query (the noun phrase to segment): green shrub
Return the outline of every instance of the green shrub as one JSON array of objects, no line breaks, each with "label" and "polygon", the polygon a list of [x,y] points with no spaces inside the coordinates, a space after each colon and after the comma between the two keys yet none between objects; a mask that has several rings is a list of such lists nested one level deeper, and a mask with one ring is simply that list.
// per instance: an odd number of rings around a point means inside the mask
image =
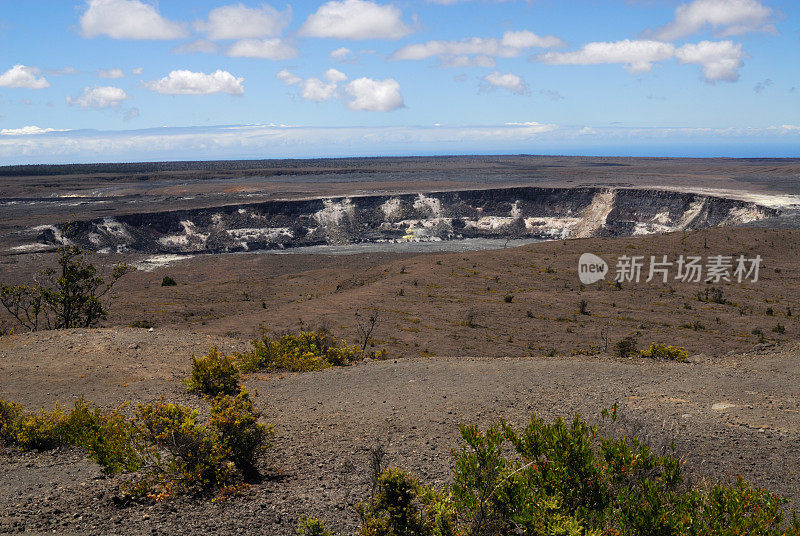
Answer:
[{"label": "green shrub", "polygon": [[162,287],[171,286],[176,286],[177,282],[172,277],[167,275],[162,280],[161,285]]},{"label": "green shrub", "polygon": [[334,536],[325,527],[322,521],[314,517],[307,517],[303,516],[300,521],[297,528],[297,533],[302,536]]},{"label": "green shrub", "polygon": [[136,429],[124,415],[117,411],[107,413],[93,408],[81,397],[70,412],[65,412],[58,404],[53,411],[41,411],[37,413],[24,413],[20,405],[0,400],[0,436],[4,441],[17,445],[24,450],[48,450],[63,446],[71,445],[84,448],[92,459],[99,463],[107,473],[118,473],[124,471],[132,471],[138,468],[142,462],[140,445],[136,436]]},{"label": "green shrub", "polygon": [[648,350],[641,351],[639,356],[647,358],[671,360],[679,362],[686,362],[688,359],[688,352],[685,348],[661,344],[653,343]]},{"label": "green shrub", "polygon": [[[502,422],[482,431],[475,426],[461,426],[462,446],[454,451],[453,484],[442,491],[420,484],[413,476],[395,467],[382,472],[376,495],[357,506],[362,521],[361,536],[430,535],[491,535],[678,536],[723,535],[800,536],[800,523],[795,518],[784,528],[783,499],[740,480],[733,486],[717,484],[707,491],[693,488],[681,471],[682,461],[669,449],[658,455],[635,437],[606,438],[577,416],[569,424],[560,418],[549,424],[534,416],[522,431]],[[616,407],[611,416],[616,420]]]},{"label": "green shrub", "polygon": [[616,355],[621,358],[627,358],[637,354],[637,341],[635,337],[630,336],[624,338],[616,343],[614,347]]},{"label": "green shrub", "polygon": [[239,384],[240,374],[234,357],[222,355],[216,347],[212,347],[207,356],[197,358],[192,355],[192,370],[190,378],[185,381],[190,392],[211,397],[215,397],[221,394],[234,395],[239,391]]},{"label": "green shrub", "polygon": [[232,461],[239,470],[245,475],[252,475],[255,471],[256,462],[259,455],[271,445],[270,438],[273,433],[273,426],[267,426],[259,422],[260,413],[256,410],[246,391],[243,387],[236,396],[220,395],[212,401],[210,427],[214,430],[222,451],[223,457]]},{"label": "green shrub", "polygon": [[22,416],[22,406],[16,403],[0,399],[0,439],[7,443],[14,443],[18,424]]},{"label": "green shrub", "polygon": [[173,494],[186,491],[205,492],[216,489],[221,491],[220,499],[241,486],[256,473],[255,465],[259,454],[271,444],[272,427],[259,422],[260,413],[256,410],[246,390],[241,389],[236,396],[221,394],[212,401],[211,416],[208,425],[199,424],[197,411],[173,403],[161,403],[153,405],[140,405],[136,413],[137,425],[144,440],[155,448],[148,450],[148,460],[153,469],[142,479],[129,483],[125,489],[133,495],[164,499]]},{"label": "green shrub", "polygon": [[364,354],[357,348],[349,345],[344,341],[336,339],[324,331],[300,331],[296,333],[287,333],[274,338],[267,334],[253,341],[251,350],[236,357],[242,371],[247,372],[262,370],[310,371],[324,369],[333,366],[345,366],[362,359]]},{"label": "green shrub", "polygon": [[130,323],[129,327],[135,328],[139,328],[148,329],[155,327],[155,325],[152,321],[148,320],[137,320]]},{"label": "green shrub", "polygon": [[786,331],[785,327],[782,324],[778,323],[772,328],[772,331],[778,334],[784,334]]},{"label": "green shrub", "polygon": [[455,534],[456,513],[449,496],[430,487],[422,485],[406,471],[398,468],[388,468],[380,475],[377,485],[377,491],[372,498],[357,505],[357,510],[363,523],[358,534],[364,536],[448,536]]},{"label": "green shrub", "polygon": [[503,297],[505,303],[512,303],[513,301],[514,296],[512,294],[508,294]]}]

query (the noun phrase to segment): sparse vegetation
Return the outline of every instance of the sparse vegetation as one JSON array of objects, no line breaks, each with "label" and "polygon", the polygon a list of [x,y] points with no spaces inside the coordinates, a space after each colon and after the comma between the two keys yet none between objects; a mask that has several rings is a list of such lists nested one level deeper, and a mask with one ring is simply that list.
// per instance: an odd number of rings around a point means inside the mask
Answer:
[{"label": "sparse vegetation", "polygon": [[210,397],[215,397],[219,395],[233,395],[238,392],[240,374],[234,357],[222,355],[216,347],[212,347],[207,355],[199,358],[192,356],[192,369],[191,376],[185,381],[190,392]]},{"label": "sparse vegetation", "polygon": [[135,269],[131,266],[123,263],[115,265],[108,281],[99,275],[95,266],[83,260],[83,251],[75,246],[66,246],[59,249],[58,269],[48,268],[39,271],[32,285],[0,285],[0,303],[22,327],[30,331],[45,329],[87,328],[93,326],[107,317],[107,312],[100,299],[106,295],[121,277]]},{"label": "sparse vegetation", "polygon": [[590,313],[588,310],[588,304],[586,300],[580,300],[579,305],[579,313],[583,315],[590,315]]},{"label": "sparse vegetation", "polygon": [[162,280],[161,285],[162,287],[173,286],[177,286],[177,283],[175,279],[170,276],[166,275]]},{"label": "sparse vegetation", "polygon": [[[261,370],[311,371],[337,366],[345,366],[364,358],[364,354],[357,348],[349,345],[343,340],[338,340],[325,330],[303,331],[275,336],[266,333],[260,338],[253,341],[251,350],[235,357],[242,372],[250,372]],[[371,355],[376,358],[382,356],[384,352],[380,351]]]},{"label": "sparse vegetation", "polygon": [[639,355],[645,358],[670,360],[680,362],[686,362],[688,359],[688,352],[685,348],[661,344],[653,343],[648,350],[641,351]]},{"label": "sparse vegetation", "polygon": [[777,323],[772,329],[773,332],[779,334],[784,334],[786,331],[786,327],[779,323]]},{"label": "sparse vegetation", "polygon": [[728,302],[725,298],[723,289],[715,287],[710,287],[712,288],[707,288],[703,291],[697,291],[696,296],[697,300],[703,302],[708,303],[725,304]]},{"label": "sparse vegetation", "polygon": [[621,358],[627,358],[637,354],[638,352],[637,345],[637,341],[635,337],[629,336],[622,339],[616,343],[614,347],[616,355]]},{"label": "sparse vegetation", "polygon": [[515,297],[511,294],[506,294],[503,299],[505,303],[512,303],[514,298]]},{"label": "sparse vegetation", "polygon": [[155,326],[153,322],[149,320],[137,320],[130,323],[128,327],[136,328],[140,328],[147,329],[154,328],[154,325]]},{"label": "sparse vegetation", "polygon": [[[423,536],[524,534],[531,535],[668,535],[683,536],[713,534],[727,536],[754,534],[769,536],[800,536],[800,522],[795,518],[784,527],[783,499],[739,479],[734,485],[716,484],[708,488],[696,488],[683,474],[681,461],[671,446],[658,453],[634,436],[618,432],[618,438],[604,437],[577,415],[570,423],[560,419],[548,424],[534,415],[527,427],[519,431],[503,421],[484,431],[473,425],[461,427],[462,446],[453,452],[453,484],[441,489],[423,484],[407,471],[394,467],[383,470],[371,497],[358,505],[362,536],[419,535]],[[326,534],[323,524],[315,520],[314,531],[300,534]],[[616,423],[616,407],[602,414]]]},{"label": "sparse vegetation", "polygon": [[25,413],[21,405],[0,399],[0,436],[7,444],[14,444],[25,450],[49,450],[64,446],[76,446],[84,448],[92,459],[100,464],[105,472],[112,473],[135,470],[142,464],[141,447],[137,438],[136,430],[132,423],[119,411],[105,412],[91,406],[81,397],[68,412],[58,405],[51,411],[41,411],[37,413]]}]

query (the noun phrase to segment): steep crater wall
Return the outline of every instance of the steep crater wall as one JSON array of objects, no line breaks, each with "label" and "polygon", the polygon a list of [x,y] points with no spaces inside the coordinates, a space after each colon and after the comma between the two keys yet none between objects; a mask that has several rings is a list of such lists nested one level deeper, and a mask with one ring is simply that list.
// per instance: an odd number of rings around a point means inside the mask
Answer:
[{"label": "steep crater wall", "polygon": [[393,195],[379,195],[253,203],[199,209],[130,214],[71,223],[68,229],[62,226],[37,227],[37,243],[48,244],[71,242],[99,252],[132,251],[152,253],[223,253],[328,244],[399,241],[436,241],[469,238],[520,238],[561,239],[600,236],[627,236],[729,225],[740,225],[777,215],[778,211],[754,203],[711,196],[660,190],[590,188],[541,188],[527,187]]}]

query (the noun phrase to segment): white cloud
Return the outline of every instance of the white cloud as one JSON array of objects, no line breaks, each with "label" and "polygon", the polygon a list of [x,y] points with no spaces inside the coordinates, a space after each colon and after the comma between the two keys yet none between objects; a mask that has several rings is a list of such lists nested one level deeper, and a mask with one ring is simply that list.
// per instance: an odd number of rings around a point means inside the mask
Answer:
[{"label": "white cloud", "polygon": [[755,31],[776,32],[775,28],[770,22],[773,17],[772,9],[765,6],[758,0],[695,0],[690,3],[681,5],[676,8],[674,20],[666,25],[644,33],[659,40],[672,41],[703,31],[708,25],[715,30],[717,36],[726,36],[739,35]]},{"label": "white cloud", "polygon": [[390,59],[399,60],[422,60],[437,56],[442,67],[465,67],[469,66],[494,67],[494,57],[510,58],[519,56],[530,48],[551,48],[565,45],[562,40],[554,36],[541,36],[526,30],[505,32],[501,39],[473,37],[456,41],[439,41],[435,40],[422,43],[406,45],[393,53]]},{"label": "white cloud", "polygon": [[488,83],[491,88],[498,87],[506,89],[513,93],[520,94],[524,94],[528,92],[528,89],[521,77],[513,73],[501,73],[497,71],[494,71],[483,78],[484,81]]},{"label": "white cloud", "polygon": [[299,77],[287,70],[283,69],[276,74],[276,77],[288,85],[297,85],[302,83],[303,79]]},{"label": "white cloud", "polygon": [[80,19],[81,34],[85,37],[92,38],[103,35],[116,39],[173,39],[185,37],[188,35],[183,25],[171,21],[161,16],[154,6],[138,0],[87,0],[87,8]]},{"label": "white cloud", "polygon": [[304,99],[319,102],[327,101],[336,95],[338,84],[333,82],[326,83],[317,78],[308,78],[302,82],[301,97]]},{"label": "white cloud", "polygon": [[241,3],[234,5],[228,5],[215,8],[209,13],[208,20],[195,23],[195,29],[206,34],[210,40],[235,40],[261,38],[269,36],[278,36],[289,23],[292,15],[290,6],[285,11],[280,12],[268,5],[264,4],[259,8],[248,8]]},{"label": "white cloud", "polygon": [[549,52],[536,57],[539,61],[554,65],[622,64],[632,73],[649,72],[655,63],[674,58],[682,64],[696,64],[701,65],[706,82],[725,81],[736,81],[739,77],[739,70],[743,64],[744,53],[741,46],[730,41],[712,42],[708,41],[676,47],[671,43],[649,40],[626,40],[614,42],[595,42],[584,45],[581,49],[571,52]]},{"label": "white cloud", "polygon": [[0,135],[11,136],[22,136],[42,134],[50,132],[64,132],[67,130],[65,129],[43,128],[33,125],[31,126],[26,126],[16,129],[4,129],[0,130]]},{"label": "white cloud", "polygon": [[329,68],[325,73],[325,78],[331,82],[337,83],[345,81],[348,77],[342,72],[332,68]]},{"label": "white cloud", "polygon": [[744,55],[741,44],[735,44],[730,41],[713,42],[703,41],[699,43],[683,45],[675,51],[676,57],[680,63],[685,64],[689,63],[701,65],[706,82],[725,81],[736,82],[739,78],[739,70],[743,64],[742,59]]},{"label": "white cloud", "polygon": [[121,69],[117,68],[112,68],[110,69],[99,69],[97,72],[98,76],[102,78],[108,78],[113,79],[124,78],[125,74]]},{"label": "white cloud", "polygon": [[354,58],[352,51],[348,48],[344,47],[340,47],[332,51],[329,56],[333,61],[343,62],[352,61]]},{"label": "white cloud", "polygon": [[367,77],[363,77],[352,81],[346,87],[346,92],[353,99],[348,103],[348,107],[353,110],[375,111],[388,112],[404,106],[404,101],[400,89],[399,83],[393,79],[375,80]]},{"label": "white cloud", "polygon": [[227,71],[218,70],[210,74],[185,70],[175,70],[159,80],[146,82],[143,84],[149,89],[165,95],[205,95],[219,93],[226,93],[232,95],[242,95],[244,91],[243,82],[245,78],[237,78]]},{"label": "white cloud", "polygon": [[140,116],[140,111],[137,107],[133,107],[127,110],[126,109],[123,120],[125,121],[129,121],[136,118]]},{"label": "white cloud", "polygon": [[296,75],[285,69],[278,72],[275,76],[288,85],[295,85],[300,86],[301,90],[300,94],[303,99],[318,102],[324,102],[338,96],[338,84],[348,79],[344,73],[332,68],[326,71],[324,75],[326,82],[318,78],[312,78],[304,79]]},{"label": "white cloud", "polygon": [[269,38],[264,40],[252,39],[242,40],[233,44],[226,50],[226,54],[231,57],[241,57],[267,59],[277,61],[293,58],[298,55],[298,51],[293,47],[287,44],[281,38]]},{"label": "white cloud", "polygon": [[267,158],[347,156],[369,156],[377,154],[418,154],[436,151],[455,153],[503,152],[543,154],[549,152],[585,153],[587,147],[602,148],[613,142],[610,151],[619,151],[621,147],[655,155],[676,154],[667,148],[678,143],[682,148],[687,143],[695,145],[700,153],[719,154],[719,146],[724,145],[725,154],[733,150],[744,155],[763,156],[762,141],[778,141],[786,155],[797,154],[800,126],[787,124],[762,128],[741,127],[720,129],[708,128],[639,128],[567,127],[530,121],[507,125],[417,127],[409,126],[317,128],[268,125],[144,129],[140,130],[49,133],[45,135],[0,135],[0,159],[9,164],[34,163],[113,161],[194,160],[201,158]]},{"label": "white cloud", "polygon": [[219,45],[211,41],[204,39],[199,39],[179,45],[173,51],[178,54],[208,53],[216,53],[219,49]]},{"label": "white cloud", "polygon": [[559,38],[549,35],[543,37],[527,30],[520,31],[506,31],[503,36],[501,42],[502,46],[512,49],[543,48],[551,48],[564,46],[565,42]]},{"label": "white cloud", "polygon": [[381,5],[365,0],[345,0],[339,1],[333,0],[322,5],[315,13],[311,14],[299,30],[299,34],[303,36],[357,40],[366,39],[398,39],[411,33],[412,29],[403,22],[400,9],[392,5]]},{"label": "white cloud", "polygon": [[128,94],[120,88],[109,86],[96,86],[92,88],[86,86],[82,94],[76,97],[67,96],[66,99],[67,104],[77,106],[87,109],[119,108],[122,102],[130,98]]},{"label": "white cloud", "polygon": [[131,70],[131,74],[136,76],[141,75],[143,71],[143,67],[138,67]]},{"label": "white cloud", "polygon": [[22,88],[33,89],[41,89],[49,87],[50,83],[43,77],[38,77],[41,71],[38,68],[17,64],[0,76],[0,87]]},{"label": "white cloud", "polygon": [[624,64],[627,69],[633,73],[650,71],[654,63],[672,58],[676,52],[673,44],[650,40],[639,40],[633,41],[627,40],[612,42],[594,42],[586,44],[580,50],[569,52],[550,52],[537,56],[538,60],[548,64],[557,65],[569,64],[578,65],[601,64],[610,64],[615,63]]}]

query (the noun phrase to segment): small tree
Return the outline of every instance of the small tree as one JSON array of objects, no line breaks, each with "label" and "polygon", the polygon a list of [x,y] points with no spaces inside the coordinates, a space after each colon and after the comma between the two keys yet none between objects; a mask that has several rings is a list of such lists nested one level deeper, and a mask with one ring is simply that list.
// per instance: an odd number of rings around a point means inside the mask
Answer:
[{"label": "small tree", "polygon": [[82,250],[76,246],[66,246],[59,249],[58,268],[47,268],[38,272],[33,285],[0,285],[0,303],[17,320],[20,325],[31,331],[42,329],[82,328],[90,327],[108,316],[100,298],[106,295],[121,277],[135,269],[130,265],[123,263],[116,264],[108,281],[99,275],[95,266],[84,261]]}]

